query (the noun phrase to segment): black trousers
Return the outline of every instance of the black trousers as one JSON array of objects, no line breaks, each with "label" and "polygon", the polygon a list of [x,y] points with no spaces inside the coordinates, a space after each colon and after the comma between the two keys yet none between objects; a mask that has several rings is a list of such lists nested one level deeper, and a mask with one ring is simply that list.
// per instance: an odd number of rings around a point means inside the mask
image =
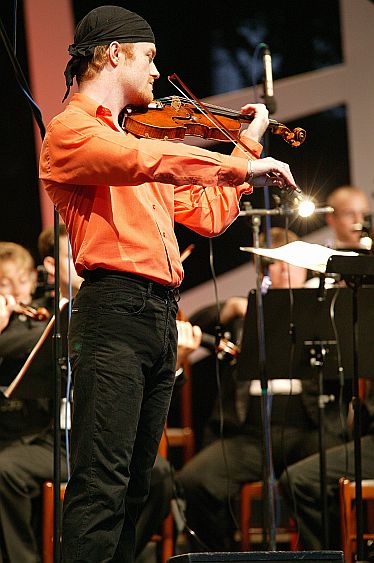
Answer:
[{"label": "black trousers", "polygon": [[[295,464],[288,468],[289,481],[286,473],[282,474],[280,481],[283,493],[292,510],[294,507],[291,492],[292,488],[296,504],[297,517],[302,545],[306,550],[320,550],[323,535],[321,518],[322,510],[320,499],[320,486],[319,455],[313,455]],[[349,442],[347,446],[340,446],[329,449],[326,453],[326,469],[328,504],[330,527],[330,548],[341,549],[341,541],[338,522],[339,516],[339,479],[344,476],[354,481],[354,442]],[[374,434],[361,438],[362,456],[362,479],[374,479]]]},{"label": "black trousers", "polygon": [[136,521],[149,493],[151,473],[167,414],[175,375],[177,333],[175,320],[177,309],[174,293],[142,278],[98,271],[82,284],[74,303],[69,331],[69,346],[74,386],[74,408],[72,426],[71,478],[66,489],[63,514],[62,548],[63,562],[98,563],[114,562],[129,563],[134,560]]}]

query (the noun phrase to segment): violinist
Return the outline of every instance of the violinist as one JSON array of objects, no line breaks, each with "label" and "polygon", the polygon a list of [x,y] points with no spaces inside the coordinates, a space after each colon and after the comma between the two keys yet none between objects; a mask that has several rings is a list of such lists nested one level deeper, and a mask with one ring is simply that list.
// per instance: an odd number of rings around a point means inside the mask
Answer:
[{"label": "violinist", "polygon": [[[40,561],[39,545],[41,516],[34,518],[35,499],[40,497],[42,482],[53,477],[53,452],[52,411],[50,398],[42,396],[36,399],[7,399],[2,396],[0,403],[0,561],[35,563]],[[47,319],[41,320],[27,313],[40,307],[51,309],[52,303],[50,298],[44,296],[35,300],[33,294],[36,284],[36,273],[32,256],[24,247],[11,242],[0,242],[0,317],[1,323],[0,346],[0,384],[3,388],[9,385],[20,369],[46,327]],[[62,460],[62,474],[66,479],[65,461]],[[52,373],[42,373],[44,378],[52,378]]]},{"label": "violinist", "polygon": [[72,471],[65,495],[62,531],[62,557],[65,562],[133,562],[135,526],[139,512],[148,495],[151,472],[166,418],[175,375],[177,333],[176,322],[178,288],[184,276],[173,225],[178,222],[205,236],[215,236],[223,232],[238,215],[238,204],[242,194],[251,192],[253,186],[275,185],[297,187],[288,165],[270,157],[259,159],[262,148],[259,141],[268,125],[267,109],[261,104],[243,106],[242,111],[255,117],[240,137],[248,152],[235,148],[232,157],[179,143],[137,137],[121,128],[118,117],[127,105],[145,107],[153,100],[153,86],[159,75],[155,64],[156,46],[151,26],[140,16],[119,6],[101,6],[88,13],[77,26],[65,74],[68,94],[75,77],[79,88],[64,111],[54,118],[48,127],[41,151],[40,176],[44,188],[56,206],[69,232],[76,272],[85,279],[75,299],[70,326],[70,355],[75,385],[75,406],[72,427]]}]

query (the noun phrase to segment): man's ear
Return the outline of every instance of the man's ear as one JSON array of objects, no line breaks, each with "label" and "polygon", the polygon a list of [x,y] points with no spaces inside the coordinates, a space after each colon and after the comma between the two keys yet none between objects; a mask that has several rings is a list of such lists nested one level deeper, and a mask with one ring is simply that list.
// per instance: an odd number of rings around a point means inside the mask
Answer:
[{"label": "man's ear", "polygon": [[122,51],[121,46],[117,41],[114,41],[109,45],[108,50],[108,54],[110,62],[114,65],[117,66],[119,61],[119,56]]},{"label": "man's ear", "polygon": [[334,218],[333,213],[327,213],[325,216],[325,220],[327,224],[331,227],[335,226],[334,225]]},{"label": "man's ear", "polygon": [[43,263],[44,266],[46,270],[49,275],[54,276],[55,274],[55,261],[53,257],[49,256],[48,256],[44,258]]}]

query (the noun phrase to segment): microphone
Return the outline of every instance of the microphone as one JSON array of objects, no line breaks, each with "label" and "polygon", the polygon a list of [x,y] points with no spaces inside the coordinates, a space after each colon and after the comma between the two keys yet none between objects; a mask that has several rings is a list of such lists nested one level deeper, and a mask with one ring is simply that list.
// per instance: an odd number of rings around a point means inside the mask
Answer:
[{"label": "microphone", "polygon": [[265,43],[265,47],[263,51],[264,80],[264,92],[263,99],[266,106],[270,115],[276,112],[276,103],[274,97],[273,83],[272,70],[272,62],[271,55],[269,47]]}]

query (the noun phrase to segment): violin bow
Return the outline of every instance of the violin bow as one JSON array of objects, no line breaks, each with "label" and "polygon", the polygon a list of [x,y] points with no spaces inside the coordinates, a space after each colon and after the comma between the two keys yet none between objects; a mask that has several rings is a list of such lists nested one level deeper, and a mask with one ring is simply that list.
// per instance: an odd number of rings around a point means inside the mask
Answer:
[{"label": "violin bow", "polygon": [[[185,92],[189,96],[188,100],[206,117],[237,147],[244,153],[247,158],[250,153],[248,147],[241,141],[239,137],[237,139],[221,122],[207,107],[201,100],[195,96],[192,92],[184,83],[176,73],[174,73],[168,76],[169,82],[186,98]],[[180,88],[172,81],[175,80],[179,83]]]}]

